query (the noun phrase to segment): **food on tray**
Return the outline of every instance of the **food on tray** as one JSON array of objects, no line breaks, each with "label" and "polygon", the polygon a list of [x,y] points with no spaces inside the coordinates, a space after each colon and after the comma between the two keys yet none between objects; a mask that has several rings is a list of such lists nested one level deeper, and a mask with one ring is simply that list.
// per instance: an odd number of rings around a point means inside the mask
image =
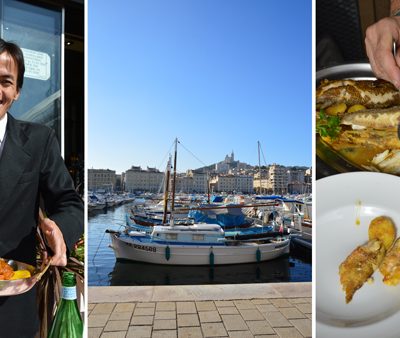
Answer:
[{"label": "food on tray", "polygon": [[0,280],[9,280],[12,276],[14,272],[13,268],[8,264],[4,260],[0,259]]},{"label": "food on tray", "polygon": [[26,278],[30,278],[32,273],[28,270],[15,270],[4,260],[0,258],[0,280],[14,280]]},{"label": "food on tray", "polygon": [[[360,169],[383,172],[394,174],[400,174],[400,141],[399,136],[400,114],[400,92],[388,82],[381,80],[370,81],[366,80],[337,80],[333,81],[323,80],[316,93],[317,98],[316,131],[320,136],[323,143],[327,145],[337,154],[344,158],[349,162]],[[317,145],[317,154],[324,159],[324,147],[319,150]]]},{"label": "food on tray", "polygon": [[394,128],[397,130],[400,120],[400,106],[390,107],[392,108],[380,109],[370,109],[362,110],[351,113],[346,114],[342,117],[341,122],[342,125],[349,125],[355,130],[371,128],[378,129],[383,129]]},{"label": "food on tray", "polygon": [[13,275],[10,279],[13,280],[29,278],[31,277],[31,275],[30,271],[26,270],[16,270]]},{"label": "food on tray", "polygon": [[352,299],[355,292],[362,287],[365,282],[367,282],[384,258],[385,252],[385,246],[378,240],[374,239],[369,241],[365,244],[356,248],[345,260],[339,267],[340,281],[345,292],[346,296],[346,303],[349,303]]},{"label": "food on tray", "polygon": [[386,150],[383,152],[376,155],[372,160],[372,164],[381,171],[398,175],[400,175],[400,149],[393,149],[389,150]]},{"label": "food on tray", "polygon": [[368,230],[369,240],[373,240],[375,239],[380,240],[383,244],[387,251],[392,245],[396,237],[396,228],[394,224],[390,218],[385,216],[381,216],[373,219],[370,224]]},{"label": "food on tray", "polygon": [[383,276],[383,281],[385,284],[394,286],[400,284],[400,237],[387,253],[379,269]]},{"label": "food on tray", "polygon": [[348,106],[359,104],[364,106],[367,108],[383,108],[396,105],[400,105],[400,92],[389,82],[382,80],[362,80],[358,81],[354,80],[323,80],[321,84],[317,89],[316,93],[317,105],[317,109],[331,106],[338,103],[344,103]]}]

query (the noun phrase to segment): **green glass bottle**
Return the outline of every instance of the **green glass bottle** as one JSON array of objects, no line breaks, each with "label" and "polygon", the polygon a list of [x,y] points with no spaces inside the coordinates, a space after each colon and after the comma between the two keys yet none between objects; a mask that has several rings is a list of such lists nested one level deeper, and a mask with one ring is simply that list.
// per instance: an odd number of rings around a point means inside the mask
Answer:
[{"label": "green glass bottle", "polygon": [[83,324],[78,307],[77,303],[75,274],[71,272],[63,272],[63,290],[62,297],[60,302],[51,328],[49,333],[48,338],[81,338],[83,335]]}]

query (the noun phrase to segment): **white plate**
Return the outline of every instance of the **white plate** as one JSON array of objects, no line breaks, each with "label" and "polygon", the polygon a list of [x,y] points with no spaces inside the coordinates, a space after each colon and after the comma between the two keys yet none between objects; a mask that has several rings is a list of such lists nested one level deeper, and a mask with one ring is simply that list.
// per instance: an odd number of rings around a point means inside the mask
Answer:
[{"label": "white plate", "polygon": [[373,218],[384,215],[392,218],[397,227],[399,237],[400,233],[400,177],[379,173],[355,172],[331,176],[317,181],[316,186],[316,216],[317,220],[316,231],[316,330],[318,338],[373,338],[377,337],[392,338],[400,338],[400,286],[388,286],[382,283],[382,276],[378,270],[373,276],[374,281],[371,285],[367,283],[355,293],[353,299],[349,304],[345,304],[345,294],[342,290],[339,278],[339,266],[356,247],[368,241],[368,226]]}]

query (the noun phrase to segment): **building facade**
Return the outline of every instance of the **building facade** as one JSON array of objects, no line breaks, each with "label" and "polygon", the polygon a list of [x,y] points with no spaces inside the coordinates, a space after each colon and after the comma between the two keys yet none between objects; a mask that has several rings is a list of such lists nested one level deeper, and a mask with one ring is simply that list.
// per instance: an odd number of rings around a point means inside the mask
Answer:
[{"label": "building facade", "polygon": [[211,180],[212,190],[215,192],[238,193],[244,193],[249,194],[254,192],[253,183],[253,176],[249,175],[217,175]]},{"label": "building facade", "polygon": [[196,172],[192,170],[188,170],[185,174],[178,175],[176,183],[176,191],[186,193],[207,193],[207,173]]},{"label": "building facade", "polygon": [[288,193],[288,176],[286,167],[281,165],[276,164],[272,164],[269,168],[268,179],[268,193],[271,194],[284,194]]},{"label": "building facade", "polygon": [[116,187],[116,174],[115,170],[105,169],[88,169],[88,190],[92,191],[105,190],[103,191],[113,192]]},{"label": "building facade", "polygon": [[124,183],[125,187],[125,191],[132,192],[146,191],[147,192],[157,192],[162,191],[162,186],[164,177],[164,173],[154,168],[147,167],[147,170],[144,170],[140,167],[132,166],[131,169],[127,170],[124,175],[125,182]]}]

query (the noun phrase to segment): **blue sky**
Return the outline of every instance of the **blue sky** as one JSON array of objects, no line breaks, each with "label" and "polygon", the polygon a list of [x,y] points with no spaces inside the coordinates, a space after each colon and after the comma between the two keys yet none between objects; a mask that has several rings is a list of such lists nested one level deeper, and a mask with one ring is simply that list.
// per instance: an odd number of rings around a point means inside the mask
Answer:
[{"label": "blue sky", "polygon": [[220,161],[233,150],[236,159],[254,165],[258,163],[257,142],[260,140],[266,164],[299,165],[312,166],[312,108],[311,104],[312,94],[312,16],[311,1],[233,0],[121,0],[114,3],[97,0],[88,3],[88,151],[88,168],[114,169],[119,173],[135,165],[156,167],[164,171],[166,157],[176,136],[184,147],[178,147],[178,172]]}]

